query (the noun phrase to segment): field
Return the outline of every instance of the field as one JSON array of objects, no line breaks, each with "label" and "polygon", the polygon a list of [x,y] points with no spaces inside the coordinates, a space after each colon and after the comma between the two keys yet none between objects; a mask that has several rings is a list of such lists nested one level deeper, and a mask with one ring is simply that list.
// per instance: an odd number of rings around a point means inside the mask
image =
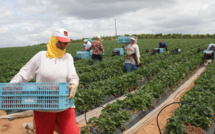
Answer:
[{"label": "field", "polygon": [[[94,117],[88,120],[88,126],[82,129],[82,133],[87,133],[92,130],[96,132],[114,133],[117,131],[125,131],[129,128],[125,124],[129,121],[134,113],[138,111],[146,111],[146,110],[154,107],[155,100],[160,98],[168,89],[173,90],[197,68],[203,64],[203,52],[197,53],[197,48],[206,49],[209,44],[215,41],[214,39],[169,39],[161,40],[168,44],[169,53],[164,52],[153,56],[152,53],[145,53],[145,49],[151,49],[156,48],[159,41],[158,39],[142,39],[137,42],[140,49],[142,66],[137,71],[133,71],[129,73],[125,73],[125,63],[124,65],[125,56],[111,56],[114,48],[121,48],[123,44],[117,44],[117,41],[111,41],[107,40],[102,42],[104,47],[105,53],[103,61],[93,65],[91,59],[89,60],[83,59],[75,61],[75,67],[80,79],[79,89],[76,94],[75,101],[77,116],[87,112],[108,102],[104,100],[108,98],[113,99],[127,94],[125,100],[119,100],[106,106],[99,117]],[[202,77],[199,78],[195,84],[195,87],[188,93],[187,97],[183,97],[182,101],[194,103],[207,111],[209,115],[196,108],[190,108],[187,106],[183,105],[169,121],[166,127],[166,131],[169,133],[181,133],[187,128],[185,127],[194,125],[202,128],[206,130],[210,127],[212,120],[209,116],[214,114],[215,108],[213,97],[207,94],[215,94],[212,78],[215,76],[212,70],[214,69],[215,65],[213,61],[208,67]],[[46,45],[36,45],[34,46],[12,48],[0,48],[0,55],[1,59],[0,64],[0,83],[10,82],[10,81],[19,70],[33,55],[42,50],[46,50]],[[76,51],[81,51],[83,47],[83,44],[77,43],[71,43],[67,48],[66,52],[71,53],[74,58],[76,55]],[[181,48],[181,54],[175,54],[170,51],[176,48]],[[205,89],[209,92],[204,92]],[[34,82],[35,78],[31,81]],[[184,115],[188,115],[185,118]],[[207,96],[206,98],[202,96]]]}]

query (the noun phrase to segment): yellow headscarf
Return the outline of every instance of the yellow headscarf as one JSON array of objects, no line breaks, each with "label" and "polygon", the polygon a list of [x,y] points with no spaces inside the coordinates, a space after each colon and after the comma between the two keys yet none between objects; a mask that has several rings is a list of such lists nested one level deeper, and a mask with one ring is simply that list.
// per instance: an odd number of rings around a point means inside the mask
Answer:
[{"label": "yellow headscarf", "polygon": [[47,45],[47,51],[46,55],[50,58],[59,58],[63,57],[63,56],[66,52],[65,53],[66,49],[62,50],[58,48],[57,47],[56,45],[59,40],[55,37],[53,35],[50,39],[48,44]]}]

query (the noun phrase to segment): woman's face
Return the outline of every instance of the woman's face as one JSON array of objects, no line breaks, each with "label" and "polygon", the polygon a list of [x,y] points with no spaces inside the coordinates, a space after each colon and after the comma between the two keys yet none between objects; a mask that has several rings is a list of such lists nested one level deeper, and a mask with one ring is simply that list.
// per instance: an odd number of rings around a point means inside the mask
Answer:
[{"label": "woman's face", "polygon": [[135,40],[131,40],[131,44],[135,44]]},{"label": "woman's face", "polygon": [[62,50],[64,50],[66,47],[68,43],[69,42],[62,42],[58,41],[56,45],[57,47],[58,48]]}]

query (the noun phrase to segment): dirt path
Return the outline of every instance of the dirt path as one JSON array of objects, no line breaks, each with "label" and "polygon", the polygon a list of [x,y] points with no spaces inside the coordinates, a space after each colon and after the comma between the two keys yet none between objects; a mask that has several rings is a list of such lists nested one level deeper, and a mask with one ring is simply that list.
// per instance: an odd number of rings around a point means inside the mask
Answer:
[{"label": "dirt path", "polygon": [[[23,128],[23,123],[26,123],[33,122],[33,117],[26,117],[28,118],[15,119],[12,121],[7,120],[9,119],[0,119],[0,133],[3,134],[26,134],[26,131],[24,127]],[[6,115],[6,112],[2,110],[0,110],[0,116]]]}]

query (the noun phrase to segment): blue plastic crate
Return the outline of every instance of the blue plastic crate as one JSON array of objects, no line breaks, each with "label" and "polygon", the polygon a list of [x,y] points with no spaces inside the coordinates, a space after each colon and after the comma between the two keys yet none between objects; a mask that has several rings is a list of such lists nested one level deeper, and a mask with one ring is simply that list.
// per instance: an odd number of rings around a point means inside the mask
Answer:
[{"label": "blue plastic crate", "polygon": [[122,48],[114,48],[114,51],[119,51],[119,55],[124,55],[124,49]]},{"label": "blue plastic crate", "polygon": [[158,48],[160,49],[160,53],[163,53],[164,51],[164,49],[162,48]]},{"label": "blue plastic crate", "polygon": [[87,51],[77,51],[76,56],[76,57],[84,59],[90,59],[90,53]]},{"label": "blue plastic crate", "polygon": [[206,54],[212,54],[213,52],[213,50],[204,50],[203,52]]},{"label": "blue plastic crate", "polygon": [[[120,38],[119,36],[117,42],[120,43],[127,44],[131,43],[131,36],[121,36]],[[136,44],[138,39],[136,36]]]},{"label": "blue plastic crate", "polygon": [[41,83],[0,83],[0,109],[5,110],[14,110],[18,109],[27,110],[63,110],[68,108],[74,106],[74,99],[69,99],[69,83],[46,82],[45,82]]},{"label": "blue plastic crate", "polygon": [[92,43],[94,41],[90,38],[87,40]]},{"label": "blue plastic crate", "polygon": [[164,53],[163,48],[154,48],[154,50],[159,50],[159,53],[163,53],[163,51]]}]

